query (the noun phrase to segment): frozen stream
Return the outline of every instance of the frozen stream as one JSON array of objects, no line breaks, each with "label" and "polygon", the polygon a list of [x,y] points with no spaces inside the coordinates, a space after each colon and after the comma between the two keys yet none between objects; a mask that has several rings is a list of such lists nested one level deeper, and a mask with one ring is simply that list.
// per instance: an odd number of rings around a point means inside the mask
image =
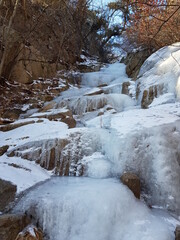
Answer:
[{"label": "frozen stream", "polygon": [[[180,94],[179,66],[175,65],[171,52],[180,57],[180,50],[174,52],[174,47],[160,51],[161,61],[158,54],[151,56],[149,62],[145,62],[138,85],[139,91],[139,96],[136,102],[137,85],[125,75],[125,65],[118,63],[112,64],[98,72],[84,74],[81,86],[72,86],[55,99],[51,108],[45,114],[56,114],[67,109],[71,111],[77,123],[76,128],[68,129],[68,126],[60,121],[49,121],[48,119],[7,132],[1,133],[2,144],[10,146],[10,150],[14,150],[16,155],[11,157],[4,155],[0,158],[0,170],[4,179],[14,182],[18,187],[18,193],[43,180],[51,178],[39,186],[27,192],[14,208],[13,212],[26,212],[33,216],[34,221],[42,228],[47,240],[174,240],[174,230],[180,222],[167,213],[168,208],[177,218],[180,213],[180,105],[178,98]],[[146,197],[146,204],[141,200],[137,200],[129,189],[120,182],[120,177],[125,171],[133,172],[140,178],[142,189],[142,195]],[[150,105],[148,109],[141,109],[140,101],[145,88],[148,92],[149,87],[156,88],[157,96]],[[55,168],[67,170],[58,175],[84,176],[82,177],[51,177],[55,172]],[[43,169],[35,163],[49,163],[51,159],[53,163],[51,170]],[[129,83],[128,91],[129,95],[121,94],[124,81]],[[19,164],[20,168],[15,169],[13,173],[8,163]],[[156,87],[160,80],[161,86],[161,91]],[[37,121],[38,114],[31,117]],[[148,204],[157,208],[153,209],[148,208]],[[29,162],[22,158],[27,155]]]},{"label": "frozen stream", "polygon": [[174,229],[177,222],[166,213],[154,212],[134,197],[133,193],[117,180],[112,178],[106,179],[81,178],[71,177],[64,177],[60,178],[56,177],[38,187],[22,199],[15,209],[17,211],[30,211],[35,216],[49,238],[46,239],[57,240],[115,240],[174,240]]}]

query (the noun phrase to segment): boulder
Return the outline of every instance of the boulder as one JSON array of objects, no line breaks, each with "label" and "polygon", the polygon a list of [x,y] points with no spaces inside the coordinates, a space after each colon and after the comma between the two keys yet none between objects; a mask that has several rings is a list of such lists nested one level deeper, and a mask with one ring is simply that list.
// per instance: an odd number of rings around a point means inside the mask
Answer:
[{"label": "boulder", "polygon": [[121,176],[120,180],[121,178],[122,183],[128,187],[134,194],[136,198],[140,199],[140,181],[139,177],[132,173],[125,173]]},{"label": "boulder", "polygon": [[0,156],[1,156],[5,153],[6,153],[9,147],[10,146],[7,145],[0,147]]},{"label": "boulder", "polygon": [[141,67],[145,60],[149,57],[151,53],[147,50],[140,50],[142,51],[132,52],[128,53],[126,58],[121,61],[125,64],[126,64],[126,72],[128,76],[129,77],[135,79],[137,78],[139,71]]},{"label": "boulder", "polygon": [[123,82],[122,87],[122,94],[124,94],[129,95],[129,91],[128,87],[130,86],[130,82]]},{"label": "boulder", "polygon": [[175,240],[180,240],[180,226],[179,224],[176,228],[175,233]]},{"label": "boulder", "polygon": [[23,231],[19,233],[15,240],[43,240],[43,234],[42,230],[32,225],[30,225],[26,227]]},{"label": "boulder", "polygon": [[0,197],[1,195],[0,200],[0,210],[1,212],[4,211],[7,206],[10,202],[14,201],[16,195],[17,187],[17,186],[8,181],[7,181],[0,179]]},{"label": "boulder", "polygon": [[31,221],[27,218],[28,217],[24,215],[12,214],[6,214],[4,215],[0,215],[0,239],[3,240],[15,240],[18,233],[22,231],[30,222]]}]

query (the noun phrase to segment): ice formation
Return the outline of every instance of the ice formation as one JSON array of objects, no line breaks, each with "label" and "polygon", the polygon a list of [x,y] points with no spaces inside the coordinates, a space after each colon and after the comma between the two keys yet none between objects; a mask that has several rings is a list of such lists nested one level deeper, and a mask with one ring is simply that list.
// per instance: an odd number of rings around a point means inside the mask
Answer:
[{"label": "ice formation", "polygon": [[[180,62],[180,48],[178,43],[172,46],[164,48],[155,53],[147,59],[141,69],[136,86],[125,74],[125,68],[123,64],[117,63],[104,67],[98,72],[84,74],[81,86],[73,86],[56,99],[54,107],[49,113],[60,113],[65,108],[72,111],[77,122],[77,127],[73,129],[68,129],[67,124],[42,118],[42,122],[37,122],[37,113],[31,116],[36,122],[10,131],[0,133],[1,145],[10,145],[7,154],[0,157],[0,171],[3,171],[2,178],[12,181],[18,185],[18,193],[38,182],[38,176],[40,181],[49,178],[54,174],[71,177],[54,178],[28,193],[19,203],[14,211],[35,211],[35,216],[51,240],[80,240],[85,239],[110,240],[174,240],[174,227],[179,222],[166,213],[148,209],[141,201],[136,200],[131,192],[117,180],[125,171],[131,171],[139,175],[142,185],[142,193],[145,201],[151,206],[165,209],[176,215],[177,219],[180,214],[180,139],[180,70],[178,62]],[[157,91],[148,109],[141,109],[141,102],[144,91],[152,87]],[[16,161],[22,168],[13,171],[24,179],[23,185],[15,174],[10,175],[12,166]],[[130,81],[129,92],[130,96],[121,94],[123,82]],[[39,164],[49,171],[41,170]],[[87,178],[76,178],[71,176],[83,176]],[[21,158],[31,160],[27,162]],[[137,94],[137,103],[135,100]]]},{"label": "ice formation", "polygon": [[16,208],[16,211],[29,211],[32,207],[34,215],[37,215],[38,220],[41,225],[50,239],[57,240],[61,239],[66,240],[84,240],[82,239],[91,240],[95,239],[98,240],[119,240],[171,240],[175,238],[172,230],[177,222],[167,215],[161,218],[161,214],[156,215],[141,202],[135,199],[131,191],[129,190],[116,179],[107,179],[73,178],[65,177],[63,178],[54,178],[49,181],[30,193],[28,196],[23,198]]}]

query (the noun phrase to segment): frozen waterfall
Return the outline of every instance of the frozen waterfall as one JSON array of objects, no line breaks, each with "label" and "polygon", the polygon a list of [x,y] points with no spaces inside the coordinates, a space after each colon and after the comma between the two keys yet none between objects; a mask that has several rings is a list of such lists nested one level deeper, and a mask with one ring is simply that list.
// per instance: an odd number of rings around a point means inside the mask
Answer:
[{"label": "frozen waterfall", "polygon": [[173,240],[173,229],[176,222],[168,215],[162,216],[159,213],[158,216],[145,206],[145,204],[135,199],[132,192],[129,190],[116,179],[101,179],[66,177],[59,178],[57,177],[43,184],[22,199],[16,208],[16,211],[30,211],[43,228],[45,232],[47,239],[56,240],[95,240]]}]

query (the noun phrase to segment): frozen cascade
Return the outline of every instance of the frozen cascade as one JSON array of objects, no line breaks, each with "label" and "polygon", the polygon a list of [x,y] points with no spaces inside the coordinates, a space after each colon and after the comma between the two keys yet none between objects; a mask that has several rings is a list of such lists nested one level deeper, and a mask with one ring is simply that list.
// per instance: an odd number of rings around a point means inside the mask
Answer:
[{"label": "frozen cascade", "polygon": [[86,156],[91,156],[92,154],[100,149],[99,137],[96,133],[92,132],[88,129],[84,128],[82,132],[80,128],[76,131],[73,131],[66,136],[66,138],[60,139],[56,138],[50,139],[46,139],[39,141],[32,141],[17,147],[14,147],[8,154],[32,161],[34,161],[44,168],[48,170],[52,170],[56,175],[65,176],[79,176],[83,175],[84,171],[85,171],[83,162],[80,161]]},{"label": "frozen cascade", "polygon": [[132,107],[136,104],[135,103],[129,96],[121,94],[100,94],[102,95],[88,96],[82,96],[78,98],[77,97],[73,98],[69,98],[62,100],[59,104],[58,102],[57,108],[67,107],[76,115],[81,115],[85,113],[95,111],[99,109],[104,108],[107,104],[118,112],[120,112],[127,108]]},{"label": "frozen cascade", "polygon": [[131,191],[129,190],[116,179],[100,179],[102,180],[86,178],[63,177],[61,178],[53,178],[25,196],[16,207],[15,211],[28,211],[39,219],[38,221],[45,231],[47,239],[56,240],[95,240],[167,240],[173,240],[174,238],[173,229],[176,222],[172,222],[172,218],[167,216],[162,218],[154,214],[141,202],[135,199]]},{"label": "frozen cascade", "polygon": [[[84,121],[86,127],[71,129],[67,129],[67,125],[52,120],[51,124],[47,119],[44,123],[38,123],[36,127],[42,126],[40,139],[33,138],[29,133],[31,129],[27,127],[22,128],[29,135],[29,140],[21,139],[22,135],[18,136],[19,142],[16,147],[12,145],[18,140],[11,132],[9,136],[4,133],[4,143],[10,136],[10,149],[17,157],[21,156],[33,161],[37,160],[42,166],[58,175],[66,175],[70,177],[54,178],[28,192],[18,203],[13,211],[28,212],[43,228],[47,239],[54,240],[144,240],[174,240],[174,230],[179,221],[169,215],[165,210],[169,210],[177,216],[180,212],[180,193],[179,189],[180,181],[180,104],[177,100],[179,85],[177,78],[179,71],[176,64],[173,68],[173,60],[170,54],[166,55],[170,60],[173,79],[172,84],[168,85],[169,72],[167,66],[169,61],[161,62],[154,56],[150,59],[150,63],[146,62],[140,74],[138,102],[139,104],[144,90],[156,85],[159,80],[164,81],[166,86],[162,92],[170,95],[162,95],[162,98],[155,98],[148,110],[140,109],[140,105],[134,107],[135,103],[129,96],[118,94],[121,88],[121,83],[129,81],[125,73],[125,68],[123,64],[112,64],[97,73],[88,73],[83,76],[82,84],[79,88],[74,86],[65,92],[55,100],[56,108],[68,107],[79,119]],[[165,209],[163,213],[149,208],[141,201],[137,200],[129,189],[120,183],[119,177],[126,171],[132,171],[140,177],[143,189],[144,199],[151,206]],[[101,89],[100,85],[104,85],[107,91],[98,95],[87,95],[92,87]],[[46,126],[50,126],[48,135],[43,132]],[[102,114],[97,114],[99,109],[103,109]],[[78,179],[73,176],[86,176]],[[135,97],[137,92],[131,89]],[[164,49],[161,53],[165,59]],[[112,110],[106,112],[107,107]],[[51,159],[55,160],[51,165]],[[91,116],[87,115],[93,112]]]},{"label": "frozen cascade", "polygon": [[137,133],[131,133],[123,137],[118,136],[116,132],[111,130],[101,131],[100,135],[102,147],[102,152],[110,162],[110,169],[111,175],[120,177],[124,172],[128,171],[136,173],[140,178],[145,193],[149,195],[148,199],[145,200],[151,205],[162,206],[180,215],[180,191],[178,190],[180,185],[180,160],[176,161],[180,158],[180,146],[179,142],[180,134],[180,123],[179,121],[174,124],[142,130]]}]

